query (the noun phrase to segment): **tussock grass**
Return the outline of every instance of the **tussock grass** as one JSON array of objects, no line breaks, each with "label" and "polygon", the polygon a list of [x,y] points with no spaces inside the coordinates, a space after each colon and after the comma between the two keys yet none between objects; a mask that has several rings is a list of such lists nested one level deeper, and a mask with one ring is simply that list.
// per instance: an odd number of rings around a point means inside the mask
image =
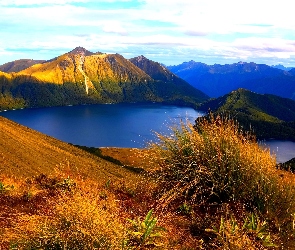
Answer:
[{"label": "tussock grass", "polygon": [[280,177],[276,169],[276,160],[269,150],[263,149],[257,143],[254,136],[243,131],[236,122],[227,118],[209,116],[211,117],[198,120],[195,126],[188,124],[182,124],[180,128],[174,128],[171,136],[165,136],[158,134],[159,142],[151,145],[152,157],[152,164],[154,168],[152,174],[158,182],[159,198],[160,204],[163,208],[176,207],[186,204],[193,207],[195,211],[214,205],[219,206],[226,203],[242,206],[244,211],[256,212],[262,215],[270,224],[276,232],[280,232],[281,236],[291,239],[294,231],[291,227],[292,223],[292,217],[295,211],[295,188],[294,181],[288,183]]},{"label": "tussock grass", "polygon": [[124,227],[118,215],[119,210],[114,201],[102,202],[101,200],[106,198],[108,194],[104,193],[103,198],[100,194],[92,193],[91,195],[84,192],[77,192],[71,196],[63,195],[53,202],[50,214],[46,216],[42,215],[37,215],[31,216],[27,214],[19,217],[16,223],[16,234],[18,239],[12,241],[15,245],[21,248],[33,249],[41,246],[50,249],[120,249],[120,243],[123,239],[124,233]]}]

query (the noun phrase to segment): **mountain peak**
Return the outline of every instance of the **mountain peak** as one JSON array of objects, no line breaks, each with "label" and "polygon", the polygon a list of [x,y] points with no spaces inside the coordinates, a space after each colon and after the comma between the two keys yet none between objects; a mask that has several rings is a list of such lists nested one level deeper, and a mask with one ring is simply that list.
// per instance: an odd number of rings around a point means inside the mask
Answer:
[{"label": "mountain peak", "polygon": [[138,62],[149,60],[149,58],[148,60],[145,56],[142,55],[138,56],[132,59],[135,60]]},{"label": "mountain peak", "polygon": [[82,47],[79,46],[77,47],[71,51],[70,50],[69,54],[72,54],[77,55],[78,54],[86,56],[93,55],[94,53],[89,51]]}]

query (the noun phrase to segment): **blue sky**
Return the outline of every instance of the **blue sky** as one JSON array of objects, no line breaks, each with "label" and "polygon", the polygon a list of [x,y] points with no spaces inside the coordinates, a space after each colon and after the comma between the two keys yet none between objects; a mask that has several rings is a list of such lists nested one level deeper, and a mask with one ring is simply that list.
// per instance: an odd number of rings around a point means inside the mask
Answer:
[{"label": "blue sky", "polygon": [[274,1],[254,0],[241,1],[233,0],[105,0],[98,1],[89,0],[0,0],[0,64],[21,58],[30,59],[50,59],[67,52],[78,46],[82,46],[93,52],[118,53],[127,58],[143,55],[150,59],[169,65],[174,65],[191,60],[211,64],[218,63],[223,64],[241,61],[263,63],[270,65],[279,64],[295,67],[295,22],[293,6],[293,1],[289,0]]}]

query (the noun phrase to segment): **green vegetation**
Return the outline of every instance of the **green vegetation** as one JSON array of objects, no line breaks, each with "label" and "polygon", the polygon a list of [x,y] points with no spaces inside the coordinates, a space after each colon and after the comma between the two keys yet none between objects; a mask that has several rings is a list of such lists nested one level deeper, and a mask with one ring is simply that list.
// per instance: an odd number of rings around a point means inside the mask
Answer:
[{"label": "green vegetation", "polygon": [[229,94],[219,98],[210,100],[204,103],[200,107],[200,109],[207,112],[209,110],[215,114],[215,116],[220,115],[226,115],[238,121],[241,126],[246,130],[253,130],[258,139],[266,139],[273,138],[280,139],[295,140],[295,101],[288,99],[272,95],[260,95],[244,89],[238,89],[240,90],[234,91]]},{"label": "green vegetation", "polygon": [[157,246],[157,245],[156,241],[162,237],[161,231],[165,231],[165,228],[157,226],[157,218],[153,217],[153,210],[151,209],[147,214],[144,220],[142,222],[140,219],[134,220],[129,220],[131,224],[132,225],[128,231],[128,239],[127,239],[125,244],[131,246],[136,246],[137,248],[141,248],[145,246],[149,247],[153,246]]},{"label": "green vegetation", "polygon": [[207,229],[206,231],[212,233],[216,235],[218,240],[221,244],[224,249],[257,249],[278,247],[272,242],[270,234],[267,228],[267,221],[260,222],[259,218],[252,212],[251,216],[245,218],[243,226],[239,225],[239,224],[235,218],[231,216],[228,218],[221,217],[219,228]]}]

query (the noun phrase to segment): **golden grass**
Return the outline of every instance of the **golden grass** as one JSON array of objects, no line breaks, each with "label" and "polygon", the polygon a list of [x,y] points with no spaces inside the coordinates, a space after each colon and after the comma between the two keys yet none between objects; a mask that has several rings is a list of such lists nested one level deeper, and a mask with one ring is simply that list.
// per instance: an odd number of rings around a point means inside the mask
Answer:
[{"label": "golden grass", "polygon": [[78,173],[58,172],[51,176],[42,175],[27,179],[19,179],[2,176],[1,182],[5,187],[12,186],[14,187],[0,194],[1,217],[0,228],[0,249],[27,249],[128,249],[181,249],[182,245],[197,247],[201,246],[199,241],[190,236],[185,229],[179,230],[175,224],[175,218],[172,213],[162,213],[156,210],[154,215],[157,221],[157,226],[163,227],[167,230],[158,235],[154,233],[148,235],[149,239],[140,246],[133,236],[138,234],[129,219],[142,222],[147,213],[155,204],[150,193],[146,186],[129,185],[121,182],[107,182],[103,184],[93,180],[82,178]]},{"label": "golden grass", "polygon": [[12,78],[12,74],[7,73],[0,71],[0,77],[5,77],[5,78],[10,80]]},{"label": "golden grass", "polygon": [[[35,211],[33,214],[22,209],[16,210],[16,216],[11,217],[11,227],[4,231],[2,238],[2,245],[8,244],[13,245],[19,249],[33,249],[38,246],[49,247],[49,249],[90,249],[98,248],[107,249],[119,249],[124,235],[124,226],[121,221],[123,218],[119,216],[120,210],[114,195],[105,188],[95,182],[88,180],[87,184],[78,178],[76,179],[71,179],[73,185],[65,186],[64,181],[70,179],[62,179],[58,178],[62,185],[57,185],[51,190],[38,187],[38,183],[32,183],[28,189],[29,197],[23,201],[26,205],[35,207]],[[19,195],[8,192],[11,200],[18,199],[17,203],[21,203],[21,199]],[[36,189],[40,192],[31,192],[32,189]],[[47,198],[40,200],[40,196]],[[11,203],[13,209],[17,208]]]},{"label": "golden grass", "polygon": [[40,133],[2,117],[0,117],[0,127],[1,131],[0,142],[0,172],[8,176],[23,177],[29,177],[41,174],[52,174],[57,169],[69,169],[74,172],[78,172],[85,177],[90,177],[95,180],[105,182],[109,179],[124,179],[126,178],[131,180],[137,176],[121,167],[104,160],[78,148]]},{"label": "golden grass", "polygon": [[[275,158],[270,152],[260,148],[252,137],[244,134],[234,122],[219,118],[215,120],[205,120],[196,127],[183,125],[181,130],[175,128],[173,137],[159,136],[162,141],[149,150],[102,148],[102,154],[111,156],[119,160],[124,164],[142,168],[151,173],[137,175],[88,153],[5,120],[1,120],[3,136],[0,140],[0,160],[5,168],[0,178],[0,249],[62,249],[273,249],[266,246],[266,242],[273,242],[281,249],[292,249],[295,243],[294,238],[294,174],[275,169]],[[152,208],[157,227],[135,226],[129,220],[141,223]],[[156,231],[150,234],[148,240],[140,240],[146,228],[157,230],[158,226],[165,228],[159,237]],[[24,158],[19,171],[8,171],[5,167],[15,169],[14,161],[16,157],[12,152]],[[53,161],[46,167],[33,167],[39,161],[49,161]],[[247,219],[252,214],[256,215],[254,226]],[[30,153],[32,164],[27,163],[29,158]],[[270,241],[266,240],[266,235],[270,235]],[[261,225],[267,225],[260,231]],[[28,149],[34,150],[26,153]]]},{"label": "golden grass", "polygon": [[[120,82],[131,81],[131,76],[130,69],[134,75],[139,79],[151,79],[147,74],[119,55],[115,54],[103,54],[101,55],[97,55],[85,56],[83,64],[83,70],[90,82]],[[17,76],[32,76],[42,82],[61,84],[69,82],[76,83],[84,83],[84,76],[78,69],[78,65],[80,65],[80,56],[67,54],[57,57],[56,60],[40,64],[36,64],[15,74]],[[112,85],[112,88],[115,88],[117,93],[121,93],[122,91],[118,85]],[[11,75],[0,72],[0,77],[3,73],[4,76],[11,78]],[[113,66],[117,68],[115,74]],[[111,60],[114,64],[110,63]],[[95,87],[91,84],[93,88]]]},{"label": "golden grass", "polygon": [[247,211],[258,212],[276,230],[280,232],[282,241],[289,241],[293,238],[292,217],[295,212],[295,182],[286,182],[286,178],[282,179],[275,168],[276,164],[275,157],[267,150],[260,148],[252,134],[245,134],[234,121],[220,117],[201,120],[195,127],[190,124],[174,129],[172,136],[159,136],[159,143],[151,145],[151,151],[146,157],[151,160],[151,164],[154,168],[153,174],[159,184],[159,194],[161,206],[169,209],[188,203],[196,213],[205,207],[218,206],[226,203],[240,205],[244,206],[244,217]]}]

